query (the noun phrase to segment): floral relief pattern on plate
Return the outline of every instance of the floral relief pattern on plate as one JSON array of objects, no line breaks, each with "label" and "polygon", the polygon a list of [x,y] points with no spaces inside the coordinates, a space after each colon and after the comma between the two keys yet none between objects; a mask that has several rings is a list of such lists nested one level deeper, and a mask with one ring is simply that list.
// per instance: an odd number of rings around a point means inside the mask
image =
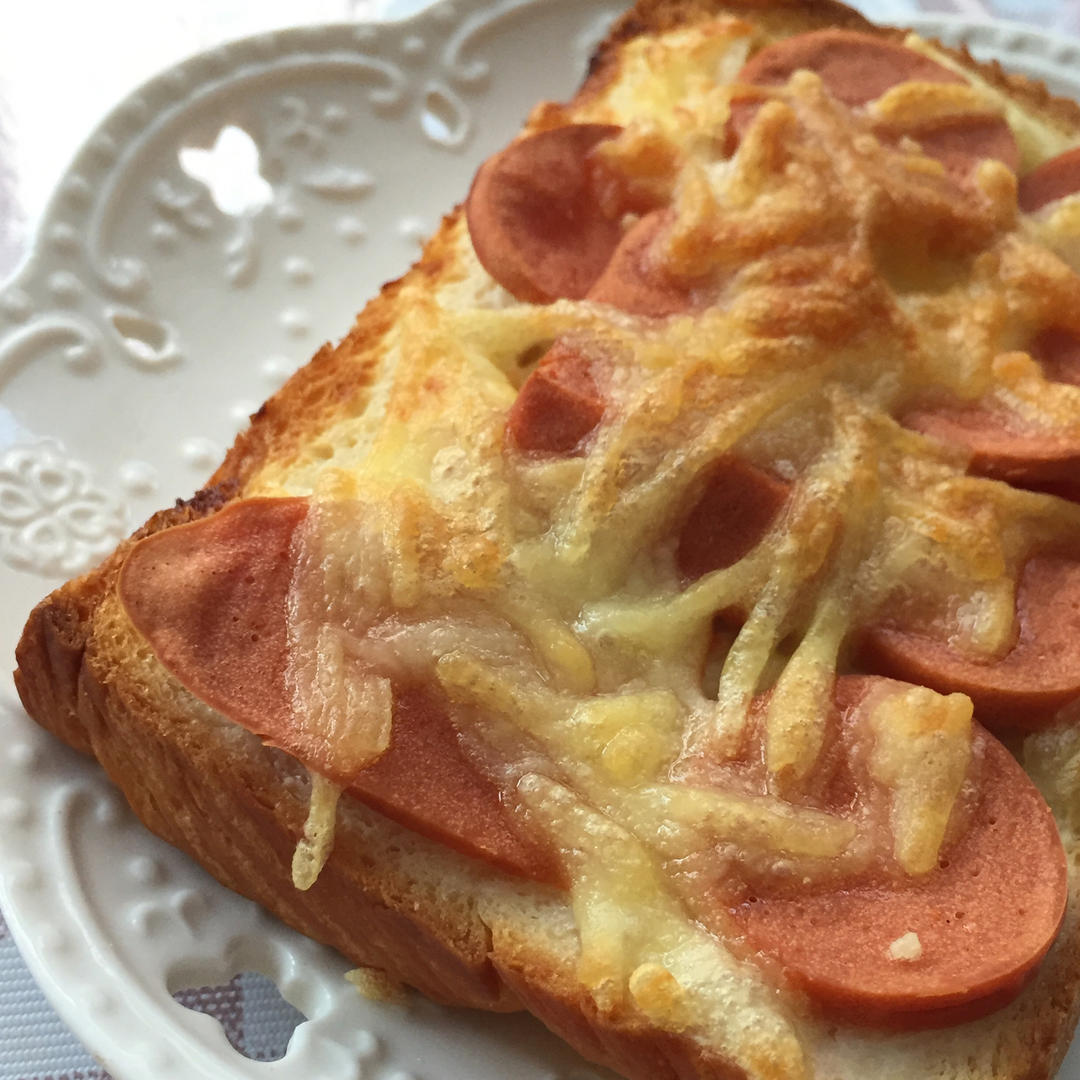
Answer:
[{"label": "floral relief pattern on plate", "polygon": [[119,498],[96,485],[87,464],[68,458],[57,440],[43,439],[34,444],[10,446],[0,454],[0,557],[12,568],[51,577],[78,573],[110,551],[129,532],[125,509]]}]

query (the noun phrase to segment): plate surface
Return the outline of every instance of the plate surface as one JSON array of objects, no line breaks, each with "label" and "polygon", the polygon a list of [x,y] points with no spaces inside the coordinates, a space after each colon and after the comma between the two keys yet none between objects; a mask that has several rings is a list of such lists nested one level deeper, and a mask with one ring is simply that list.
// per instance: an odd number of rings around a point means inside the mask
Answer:
[{"label": "plate surface", "polygon": [[[381,282],[404,271],[444,210],[464,195],[477,162],[508,139],[538,97],[569,95],[619,0],[451,0],[401,24],[307,28],[271,33],[203,54],[157,77],[122,103],[86,142],[51,201],[28,262],[0,295],[0,655],[10,658],[25,615],[50,588],[93,563],[154,510],[197,489],[253,409],[332,332],[342,332]],[[475,1015],[416,1001],[405,1009],[364,1002],[341,978],[348,965],[224,889],[137,824],[97,768],[60,747],[27,720],[6,677],[0,686],[0,901],[21,951],[56,1009],[119,1080],[277,1076],[393,1080],[582,1080],[600,1076],[528,1018]],[[306,1015],[282,1061],[268,1066],[238,1056],[215,1021],[180,1007],[169,994],[180,987],[219,983],[245,970],[261,971]],[[1080,45],[1022,28],[924,19],[923,27],[1080,97]],[[1063,1068],[1060,1080],[1080,1080],[1080,1053]]]}]

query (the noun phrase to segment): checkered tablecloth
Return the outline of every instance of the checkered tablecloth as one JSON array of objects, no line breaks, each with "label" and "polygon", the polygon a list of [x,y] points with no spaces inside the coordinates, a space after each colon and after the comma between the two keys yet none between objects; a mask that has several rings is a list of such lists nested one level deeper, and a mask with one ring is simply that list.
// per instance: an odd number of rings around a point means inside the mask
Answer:
[{"label": "checkered tablecloth", "polygon": [[[10,178],[39,175],[54,182],[64,161],[75,148],[75,133],[70,146],[45,146],[45,140],[64,141],[53,132],[34,131],[28,104],[20,98],[19,70],[36,70],[55,41],[53,22],[90,8],[102,27],[120,22],[121,9],[135,11],[136,0],[101,0],[92,6],[63,0],[55,4],[24,5],[6,10],[0,42],[0,279],[17,264],[44,201],[43,183],[25,186],[33,195],[24,197]],[[406,14],[425,5],[423,0],[309,0],[300,16],[289,0],[265,0],[257,6],[230,0],[161,0],[153,6],[153,23],[140,22],[140,58],[159,57],[159,66],[176,60],[177,41],[189,51],[210,47],[227,38],[281,25],[293,18],[328,21]],[[105,1080],[107,1074],[74,1038],[37,989],[0,915],[0,1080]],[[266,1061],[281,1057],[301,1015],[282,1000],[275,987],[263,977],[245,972],[223,986],[182,991],[176,996],[182,1005],[217,1017],[233,1045],[250,1057]],[[948,13],[974,18],[1001,17],[1029,21],[1045,31],[1080,34],[1080,0],[849,0],[876,20],[901,22],[915,13]],[[131,64],[130,33],[121,37],[102,31],[99,41],[77,41],[77,47],[92,54],[101,72],[115,75],[117,65]],[[131,67],[129,89],[152,72]],[[72,91],[85,97],[93,88],[81,85]],[[64,65],[51,64],[49,71],[64,72]],[[113,101],[100,101],[101,113]]]},{"label": "checkered tablecloth", "polygon": [[[82,1047],[43,997],[26,968],[4,922],[0,916],[0,1079],[5,1080],[108,1080],[108,1074]],[[276,988],[268,979],[253,973],[243,973],[222,986],[183,990],[174,995],[181,1005],[213,1016],[220,1021],[231,1044],[251,1059],[269,1061],[283,1057],[293,1028],[305,1018],[282,999]]]}]

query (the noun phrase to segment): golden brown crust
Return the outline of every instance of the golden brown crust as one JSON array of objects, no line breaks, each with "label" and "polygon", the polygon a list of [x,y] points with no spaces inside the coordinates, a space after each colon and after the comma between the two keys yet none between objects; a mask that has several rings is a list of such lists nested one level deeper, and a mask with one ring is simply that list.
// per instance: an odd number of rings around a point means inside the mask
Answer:
[{"label": "golden brown crust", "polygon": [[[232,485],[239,491],[267,460],[288,461],[311,434],[326,428],[332,419],[350,410],[360,412],[368,396],[377,371],[382,340],[394,324],[397,314],[396,300],[404,279],[384,283],[378,295],[368,303],[352,328],[337,345],[326,344],[251,416],[251,425],[239,435],[209,482],[210,488]],[[411,268],[409,276],[435,278],[444,270],[448,256],[447,224],[459,214],[457,209],[444,218],[443,226],[427,245],[420,261]]]},{"label": "golden brown crust", "polygon": [[1053,95],[1044,83],[1020,74],[1006,71],[997,60],[986,62],[975,60],[965,44],[955,49],[936,43],[944,50],[970,69],[977,72],[995,87],[1005,92],[1019,104],[1058,127],[1065,134],[1076,135],[1080,130],[1080,104],[1070,99]]},{"label": "golden brown crust", "polygon": [[[763,38],[783,37],[827,27],[838,27],[872,33],[895,40],[902,40],[908,32],[902,28],[879,27],[851,8],[837,0],[641,0],[638,4],[615,23],[608,37],[596,51],[590,63],[589,76],[583,89],[584,94],[595,93],[608,77],[617,59],[620,46],[636,37],[665,31],[725,14],[747,19],[760,30]],[[998,61],[978,61],[965,45],[954,48],[935,41],[936,46],[966,68],[976,73],[1031,112],[1068,134],[1080,134],[1080,104],[1070,99],[1053,95],[1044,83],[1004,69]]]},{"label": "golden brown crust", "polygon": [[98,678],[92,656],[80,669],[78,713],[94,755],[126,792],[136,813],[153,831],[198,860],[224,884],[258,902],[306,935],[338,949],[354,963],[387,971],[438,1001],[489,1009],[517,1008],[516,1002],[503,992],[486,955],[485,941],[448,944],[417,915],[406,917],[372,887],[372,876],[348,832],[343,833],[338,851],[307,895],[292,887],[289,866],[306,811],[302,792],[285,789],[271,767],[268,754],[237,754],[218,744],[197,726],[175,723],[167,732],[158,729],[116,685],[105,686]]},{"label": "golden brown crust", "polygon": [[61,587],[37,605],[27,621],[16,649],[15,685],[26,711],[39,723],[80,752],[93,753],[78,711],[79,678],[95,611],[114,582],[117,573],[131,547],[146,535],[208,515],[222,506],[236,494],[237,482],[233,480],[206,486],[189,501],[178,501],[173,509],[158,512],[95,569]]},{"label": "golden brown crust", "polygon": [[[211,513],[239,494],[264,462],[286,460],[317,430],[363,401],[372,383],[383,338],[394,324],[399,283],[387,284],[339,346],[326,346],[257,412],[205,489],[192,500],[155,516],[96,570],[56,591],[33,611],[17,651],[19,693],[30,715],[69,744],[98,758],[149,828],[196,858],[225,885],[263,904],[299,931],[336,948],[358,965],[377,967],[439,1001],[493,1009],[527,1008],[585,1056],[635,1080],[743,1080],[748,1074],[717,1055],[709,1055],[689,1036],[656,1030],[635,1015],[602,1015],[572,975],[572,964],[558,962],[511,926],[450,916],[418,905],[409,890],[371,859],[362,829],[342,828],[327,868],[309,893],[293,890],[288,869],[306,809],[304,790],[281,772],[275,753],[245,741],[242,750],[182,711],[170,714],[160,700],[116,676],[104,645],[94,639],[94,618],[111,595],[117,572],[135,539]],[[617,65],[619,45],[635,37],[676,28],[722,12],[747,17],[771,37],[830,25],[869,30],[865,18],[834,0],[643,0],[616,25],[593,59],[583,95],[595,94]],[[1037,998],[1030,993],[1010,1013],[1011,1031],[1002,1038],[992,1073],[969,1073],[1006,1080],[1046,1080],[1058,1066],[1077,1018],[1080,936],[1074,922],[1040,976]],[[1051,95],[1042,85],[974,60],[964,49],[949,54],[1067,132],[1080,132],[1080,106]],[[449,228],[445,224],[411,275],[437,277],[446,267]],[[368,811],[356,808],[371,828],[393,835],[397,827]],[[902,30],[874,30],[896,39]]]},{"label": "golden brown crust", "polygon": [[[477,924],[470,932],[440,924],[440,911],[420,908],[375,866],[362,832],[339,826],[334,852],[315,885],[303,895],[293,888],[288,867],[306,812],[305,791],[288,787],[273,767],[273,751],[247,744],[241,754],[199,723],[139,700],[138,689],[107,677],[108,667],[94,641],[65,639],[58,670],[50,667],[53,616],[66,617],[61,596],[36,608],[20,647],[21,686],[28,711],[57,735],[96,757],[128,798],[136,814],[153,832],[192,856],[223,884],[259,903],[305,935],[335,948],[356,965],[375,968],[443,1003],[503,1011],[526,1007],[589,1060],[611,1067],[633,1080],[744,1080],[745,1073],[681,1035],[653,1031],[636,1016],[601,1016],[566,971],[557,969],[533,942],[517,942],[513,928]],[[108,591],[120,560],[81,580],[85,591]],[[173,523],[188,519],[193,511],[184,506]],[[380,827],[393,835],[397,827],[382,821]],[[53,677],[61,693],[49,690]]]},{"label": "golden brown crust", "polygon": [[598,1013],[592,1002],[574,993],[573,988],[565,985],[555,992],[544,984],[552,982],[550,971],[530,965],[527,957],[515,956],[497,961],[497,968],[504,981],[519,997],[525,1008],[592,1062],[603,1065],[624,1076],[652,1080],[749,1080],[745,1071],[716,1055],[707,1054],[698,1046],[675,1034],[642,1027],[617,1027]]}]

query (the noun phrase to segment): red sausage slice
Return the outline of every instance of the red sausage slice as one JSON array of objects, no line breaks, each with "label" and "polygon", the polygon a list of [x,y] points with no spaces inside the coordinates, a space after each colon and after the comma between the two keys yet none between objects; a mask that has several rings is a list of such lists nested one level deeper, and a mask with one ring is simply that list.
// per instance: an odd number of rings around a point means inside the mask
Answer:
[{"label": "red sausage slice", "polygon": [[1056,433],[1026,428],[1018,417],[977,405],[914,410],[903,416],[904,425],[940,441],[964,447],[972,453],[968,469],[972,473],[1006,481],[1020,487],[1043,489],[1052,487],[1075,488],[1080,462],[1080,440]]},{"label": "red sausage slice", "polygon": [[910,132],[911,137],[917,141],[925,154],[941,162],[947,173],[955,179],[962,179],[968,175],[974,163],[986,159],[993,159],[1001,162],[1015,172],[1019,169],[1020,159],[1019,148],[1014,135],[1006,122],[1000,118],[972,116],[954,120],[942,125]]},{"label": "red sausage slice", "polygon": [[604,215],[588,164],[591,150],[599,143],[622,130],[613,125],[567,125],[523,138],[486,161],[475,176],[466,204],[467,223],[478,259],[493,278],[520,300],[545,304],[559,298],[582,299],[603,271],[622,236],[621,220]]},{"label": "red sausage slice", "polygon": [[353,779],[348,790],[366,804],[408,828],[467,855],[477,857],[509,873],[550,884],[565,886],[564,872],[552,853],[512,828],[496,787],[477,771],[461,747],[458,735],[440,696],[423,686],[396,686],[389,748],[378,760]]},{"label": "red sausage slice", "polygon": [[1055,381],[1080,386],[1080,338],[1071,332],[1062,328],[1055,327],[1046,330],[1037,336],[1030,346],[1030,353],[1040,364],[1046,378]]},{"label": "red sausage slice", "polygon": [[707,573],[733,565],[758,544],[788,498],[790,487],[771,473],[756,467],[734,455],[725,455],[711,468],[702,494],[683,525],[676,554],[678,568],[686,580],[695,580]]},{"label": "red sausage slice", "polygon": [[507,430],[512,443],[520,450],[551,454],[569,454],[577,450],[602,419],[605,403],[598,390],[593,374],[594,364],[581,353],[565,343],[556,342],[540,361],[538,367],[523,384],[507,417]]},{"label": "red sausage slice", "polygon": [[121,570],[118,585],[120,599],[136,628],[145,636],[160,660],[194,695],[252,732],[273,737],[288,732],[293,723],[284,681],[288,658],[286,602],[293,574],[292,544],[295,532],[306,516],[308,503],[303,499],[254,499],[234,504],[209,518],[158,533],[136,544]]},{"label": "red sausage slice", "polygon": [[1080,146],[1048,160],[1037,167],[1020,180],[1018,191],[1018,202],[1021,209],[1030,214],[1050,203],[1080,190]]},{"label": "red sausage slice", "polygon": [[856,31],[837,29],[824,29],[787,38],[766,46],[749,59],[736,81],[765,86],[783,86],[797,70],[806,69],[817,73],[835,98],[849,107],[862,106],[878,98],[891,88],[906,81],[963,83],[961,76],[931,59],[892,41]]},{"label": "red sausage slice", "polygon": [[688,288],[664,272],[654,253],[654,245],[670,221],[670,211],[657,210],[643,216],[626,234],[612,256],[603,273],[588,292],[588,299],[608,304],[628,313],[653,317],[661,317],[686,312],[692,306]]},{"label": "red sausage slice", "polygon": [[[788,979],[828,1010],[856,1023],[910,1027],[944,1026],[977,1017],[1005,1005],[1032,975],[1061,928],[1067,897],[1067,865],[1054,819],[1041,795],[1006,749],[976,725],[973,756],[981,761],[978,804],[967,832],[945,849],[940,869],[900,884],[886,882],[817,892],[797,897],[758,897],[731,910],[752,948],[780,963]],[[922,954],[914,960],[894,959],[889,946],[910,932],[917,935]]]},{"label": "red sausage slice", "polygon": [[896,625],[881,625],[867,630],[863,650],[864,661],[876,670],[931,687],[941,693],[960,692],[972,697],[979,720],[995,731],[1031,731],[1046,726],[1060,708],[1080,696],[1080,563],[1076,559],[1049,554],[1030,557],[1022,570],[1017,589],[1017,641],[1002,658],[979,662],[961,654],[942,641]]},{"label": "red sausage slice", "polygon": [[[893,87],[907,81],[956,84],[966,82],[961,75],[900,44],[855,31],[826,29],[784,39],[763,48],[746,63],[737,81],[762,86],[783,86],[798,69],[817,72],[834,98],[851,108],[863,107]],[[997,158],[1015,170],[1019,163],[1019,150],[1010,128],[1003,119],[971,116],[921,131],[908,132],[921,143],[925,153],[940,160],[952,176],[966,176],[974,162],[985,157]],[[730,129],[736,139],[742,138],[759,104],[737,99],[733,102]]]},{"label": "red sausage slice", "polygon": [[[1078,472],[1080,464],[1080,441],[1061,435],[1029,428],[1017,417],[976,405],[917,409],[902,417],[905,425],[941,441],[965,447],[972,452],[970,472],[1004,480],[1018,486],[1052,491],[1067,498],[1080,499]],[[1038,335],[1029,346],[1030,353],[1039,363],[1046,379],[1080,386],[1080,337],[1060,327],[1051,327]]]},{"label": "red sausage slice", "polygon": [[[118,586],[122,605],[165,667],[193,694],[251,732],[326,774],[333,774],[320,753],[299,739],[285,680],[288,653],[286,605],[294,568],[293,538],[309,507],[305,499],[248,499],[230,505],[212,517],[154,534],[136,545],[122,569]],[[395,686],[390,745],[376,763],[347,779],[349,792],[405,826],[457,850],[524,877],[558,884],[561,875],[551,855],[511,828],[497,788],[474,768],[462,749],[448,714],[435,694],[417,686]]]}]

